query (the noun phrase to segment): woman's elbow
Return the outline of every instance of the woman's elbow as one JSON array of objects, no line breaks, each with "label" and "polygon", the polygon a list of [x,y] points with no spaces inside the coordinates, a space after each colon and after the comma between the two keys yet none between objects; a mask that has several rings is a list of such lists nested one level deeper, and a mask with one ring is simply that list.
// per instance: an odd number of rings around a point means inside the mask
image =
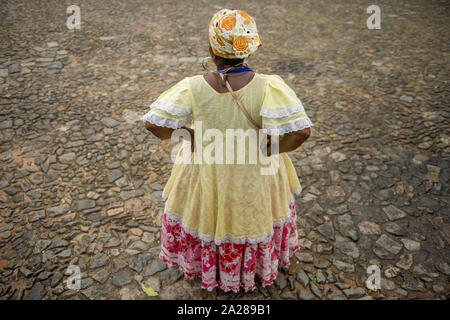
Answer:
[{"label": "woman's elbow", "polygon": [[157,127],[157,126],[147,121],[146,123],[145,121],[145,128],[149,131],[151,131]]},{"label": "woman's elbow", "polygon": [[158,126],[149,122],[145,122],[145,126],[148,131],[152,132],[152,134],[159,138],[163,140],[168,139],[171,137],[172,129]]},{"label": "woman's elbow", "polygon": [[304,128],[306,129],[299,130],[295,132],[295,134],[300,140],[304,141],[310,137],[311,132],[310,128]]}]

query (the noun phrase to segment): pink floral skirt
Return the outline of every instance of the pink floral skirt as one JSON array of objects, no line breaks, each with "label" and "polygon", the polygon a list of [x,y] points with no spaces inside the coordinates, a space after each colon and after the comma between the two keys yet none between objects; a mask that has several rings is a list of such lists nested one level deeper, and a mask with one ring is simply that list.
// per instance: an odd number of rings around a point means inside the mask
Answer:
[{"label": "pink floral skirt", "polygon": [[255,277],[259,278],[263,286],[270,285],[277,276],[279,266],[286,267],[290,265],[290,256],[299,249],[295,201],[293,196],[289,205],[290,214],[282,220],[273,222],[273,232],[256,239],[249,238],[243,239],[228,238],[222,241],[207,240],[195,231],[184,228],[182,220],[165,209],[161,233],[161,247],[160,258],[170,266],[178,266],[187,278],[201,277],[203,288],[210,291],[219,284],[221,290],[238,292],[241,286],[247,292],[256,288]]}]

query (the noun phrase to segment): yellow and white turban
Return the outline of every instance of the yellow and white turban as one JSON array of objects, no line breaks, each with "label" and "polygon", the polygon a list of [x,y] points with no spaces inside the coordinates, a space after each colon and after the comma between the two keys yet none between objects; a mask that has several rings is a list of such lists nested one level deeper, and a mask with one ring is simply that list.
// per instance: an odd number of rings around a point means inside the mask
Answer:
[{"label": "yellow and white turban", "polygon": [[214,15],[210,22],[209,31],[209,41],[214,54],[221,57],[231,59],[243,59],[254,53],[262,44],[257,31],[256,24],[253,18],[244,11],[238,10],[234,10],[222,9]]}]

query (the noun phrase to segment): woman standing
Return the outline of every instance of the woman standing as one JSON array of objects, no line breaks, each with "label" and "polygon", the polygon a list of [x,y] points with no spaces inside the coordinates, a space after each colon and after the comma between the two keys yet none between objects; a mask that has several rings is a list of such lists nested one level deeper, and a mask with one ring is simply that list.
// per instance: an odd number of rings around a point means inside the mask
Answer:
[{"label": "woman standing", "polygon": [[[241,286],[246,291],[256,289],[255,279],[259,278],[263,286],[271,284],[278,274],[278,267],[290,265],[289,258],[299,247],[294,193],[300,194],[301,188],[295,169],[286,153],[296,149],[309,137],[312,124],[296,94],[279,76],[260,74],[243,65],[244,59],[255,52],[261,44],[254,20],[245,11],[223,9],[216,13],[210,22],[209,31],[210,52],[218,71],[185,78],[160,95],[143,118],[146,128],[161,139],[168,139],[176,128],[185,128],[195,140],[195,150],[192,160],[201,149],[218,159],[237,159],[243,153],[248,160],[254,149],[250,143],[239,150],[239,143],[214,141],[215,146],[210,149],[212,138],[229,137],[229,130],[241,130],[245,133],[260,127],[265,135],[282,135],[272,155],[273,144],[263,150],[265,159],[278,160],[275,172],[262,175],[263,164],[249,161],[244,163],[217,161],[183,162],[180,155],[190,144],[185,144],[181,149],[164,190],[166,200],[162,225],[160,258],[170,266],[178,266],[187,277],[201,276],[203,288],[210,290],[218,285],[225,291],[239,291]],[[259,134],[256,142],[259,147],[264,140]],[[183,127],[195,120],[194,129]]]}]

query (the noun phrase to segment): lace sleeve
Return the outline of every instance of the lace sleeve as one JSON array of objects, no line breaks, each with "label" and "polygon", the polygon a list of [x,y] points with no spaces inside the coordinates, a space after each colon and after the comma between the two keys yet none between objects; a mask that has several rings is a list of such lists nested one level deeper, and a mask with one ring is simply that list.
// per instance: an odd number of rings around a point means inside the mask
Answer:
[{"label": "lace sleeve", "polygon": [[186,78],[161,94],[156,101],[150,105],[151,110],[142,117],[142,121],[152,123],[158,126],[176,129],[185,125],[191,121],[192,107],[193,99],[190,90],[188,78]]},{"label": "lace sleeve", "polygon": [[307,115],[300,100],[292,89],[278,76],[270,76],[266,81],[262,106],[260,113],[262,117],[263,132],[267,134],[283,134],[307,128],[312,126],[312,122]]}]

